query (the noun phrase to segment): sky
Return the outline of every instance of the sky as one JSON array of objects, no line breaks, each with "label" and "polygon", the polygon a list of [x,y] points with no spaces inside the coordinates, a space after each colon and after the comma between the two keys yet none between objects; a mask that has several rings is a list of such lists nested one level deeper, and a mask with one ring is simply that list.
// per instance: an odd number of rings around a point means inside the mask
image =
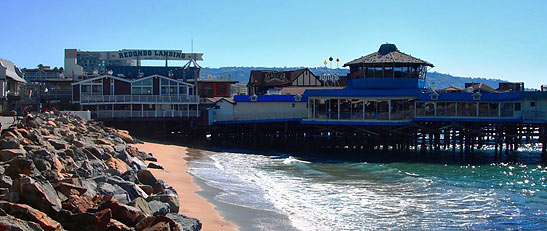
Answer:
[{"label": "sky", "polygon": [[71,48],[84,50],[157,49],[179,49],[190,53],[192,38],[195,52],[204,53],[202,67],[244,66],[265,67],[310,67],[323,66],[323,61],[331,57],[340,59],[340,65],[378,50],[379,45],[387,42],[396,44],[400,51],[433,63],[435,67],[430,70],[459,76],[494,78],[512,81],[524,81],[527,88],[536,88],[547,83],[547,2],[527,0],[516,1],[492,0],[425,1],[415,0],[352,1],[336,0],[325,1],[287,0],[226,1],[222,0],[166,1],[108,0],[76,1],[2,0],[0,17],[3,31],[0,37],[0,57],[13,61],[17,66],[31,68],[41,64],[61,67],[64,62],[64,49]]}]

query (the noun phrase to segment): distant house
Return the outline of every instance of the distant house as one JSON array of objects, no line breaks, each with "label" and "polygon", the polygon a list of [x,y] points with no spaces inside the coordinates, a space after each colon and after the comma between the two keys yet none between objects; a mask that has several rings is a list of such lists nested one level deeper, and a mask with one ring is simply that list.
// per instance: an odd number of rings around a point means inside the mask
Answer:
[{"label": "distant house", "polygon": [[463,92],[463,90],[462,89],[451,86],[452,87],[448,87],[444,89],[439,90],[439,92],[448,93],[454,93]]},{"label": "distant house", "polygon": [[482,83],[465,83],[465,87],[466,91],[471,92],[476,92],[474,91],[483,92],[495,92],[495,89],[481,82]]},{"label": "distant house", "polygon": [[24,77],[27,82],[26,87],[29,92],[29,96],[34,101],[27,101],[28,104],[46,103],[45,100],[52,103],[61,102],[67,103],[71,101],[72,86],[71,88],[72,78],[66,78],[62,69],[55,68],[51,70],[50,66],[40,66],[42,67],[31,69],[22,69]]},{"label": "distant house", "polygon": [[1,109],[3,110],[7,108],[10,109],[17,109],[17,104],[20,99],[20,95],[24,85],[26,81],[24,80],[23,76],[24,76],[20,69],[16,66],[10,61],[4,59],[0,59],[0,98],[2,102]]},{"label": "distant house", "polygon": [[301,69],[288,71],[266,70],[255,70],[251,71],[250,77],[247,86],[249,95],[261,95],[266,94],[268,90],[273,88],[298,87],[323,86],[323,82],[308,69]]}]

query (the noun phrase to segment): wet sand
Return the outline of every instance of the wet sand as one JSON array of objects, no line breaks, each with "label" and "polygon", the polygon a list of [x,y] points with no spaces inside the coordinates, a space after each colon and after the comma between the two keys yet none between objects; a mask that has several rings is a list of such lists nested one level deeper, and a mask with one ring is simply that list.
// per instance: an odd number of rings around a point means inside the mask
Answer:
[{"label": "wet sand", "polygon": [[163,180],[178,191],[180,208],[179,213],[198,219],[202,222],[203,226],[202,230],[207,231],[232,230],[238,230],[238,227],[224,219],[211,203],[197,193],[202,190],[200,186],[196,184],[192,176],[188,172],[187,160],[184,158],[188,158],[187,152],[187,148],[182,146],[145,142],[142,144],[134,144],[138,149],[145,152],[153,153],[158,161],[157,163],[163,166],[164,170],[158,169],[149,169],[156,177]]}]

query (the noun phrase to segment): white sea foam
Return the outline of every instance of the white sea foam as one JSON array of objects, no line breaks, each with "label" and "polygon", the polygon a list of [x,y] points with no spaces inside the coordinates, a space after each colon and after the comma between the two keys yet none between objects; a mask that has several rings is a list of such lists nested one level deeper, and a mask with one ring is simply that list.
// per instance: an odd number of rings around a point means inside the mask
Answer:
[{"label": "white sea foam", "polygon": [[[315,164],[299,160],[290,156],[286,158],[271,158],[266,156],[231,153],[214,153],[206,160],[192,162],[190,168],[192,174],[202,179],[209,185],[225,191],[214,198],[227,203],[262,210],[271,211],[286,214],[297,229],[304,230],[370,230],[382,228],[393,229],[476,229],[496,227],[491,225],[505,220],[507,214],[511,214],[514,222],[522,222],[526,217],[522,211],[523,205],[515,204],[513,199],[505,194],[497,192],[495,188],[477,186],[476,182],[463,180],[447,181],[440,177],[425,177],[420,173],[407,169],[403,170],[383,165],[362,163],[346,164]],[[474,169],[454,167],[449,170],[447,166],[441,165],[443,171],[476,171],[483,168]],[[501,227],[515,227],[510,225]]]}]

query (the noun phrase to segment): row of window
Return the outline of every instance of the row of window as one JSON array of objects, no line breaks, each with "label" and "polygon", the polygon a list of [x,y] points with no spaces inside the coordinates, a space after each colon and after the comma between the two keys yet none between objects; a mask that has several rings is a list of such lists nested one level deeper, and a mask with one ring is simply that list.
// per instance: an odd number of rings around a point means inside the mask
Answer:
[{"label": "row of window", "polygon": [[[189,89],[188,85],[174,81],[172,81],[165,79],[161,79],[160,84],[160,94],[168,96],[170,95],[174,96],[179,95],[185,95],[189,93]],[[153,83],[152,79],[145,79],[138,81],[132,83],[131,91],[132,95],[153,95]],[[102,95],[103,91],[102,80],[95,80],[93,82],[81,85],[81,89],[82,95]],[[111,81],[110,91],[113,92],[114,90],[114,83],[115,82]]]},{"label": "row of window", "polygon": [[405,66],[383,65],[376,66],[350,66],[350,74],[352,78],[420,78],[424,79],[427,70],[425,66]]},{"label": "row of window", "polygon": [[416,102],[416,116],[430,116],[449,117],[453,116],[464,117],[514,117],[514,111],[521,111],[521,103],[505,103],[491,102],[487,103],[467,102]]},{"label": "row of window", "polygon": [[521,104],[510,102],[506,103],[492,102],[486,102],[482,103],[474,102],[417,102],[407,99],[310,99],[308,102],[308,118],[317,119],[332,119],[355,120],[408,120],[414,118],[414,116],[420,117],[424,116],[429,117],[435,116],[442,117],[513,117],[515,111],[521,111]]}]

